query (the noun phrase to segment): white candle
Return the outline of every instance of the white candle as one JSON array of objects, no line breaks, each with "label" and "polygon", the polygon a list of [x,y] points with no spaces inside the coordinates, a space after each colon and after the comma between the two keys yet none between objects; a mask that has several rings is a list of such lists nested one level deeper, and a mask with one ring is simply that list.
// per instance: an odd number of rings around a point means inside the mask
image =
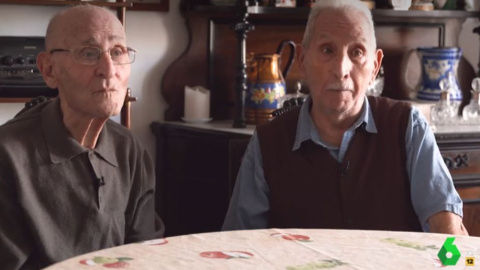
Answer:
[{"label": "white candle", "polygon": [[207,120],[210,116],[210,91],[200,86],[190,87],[185,85],[184,115],[185,118],[191,120]]}]

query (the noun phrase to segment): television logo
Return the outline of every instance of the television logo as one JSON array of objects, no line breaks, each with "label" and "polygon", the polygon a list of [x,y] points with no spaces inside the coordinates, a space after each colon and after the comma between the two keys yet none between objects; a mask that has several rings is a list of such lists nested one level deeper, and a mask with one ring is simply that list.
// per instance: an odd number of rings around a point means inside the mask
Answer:
[{"label": "television logo", "polygon": [[[443,245],[439,251],[437,255],[443,265],[447,266],[450,265],[456,265],[458,261],[460,258],[461,254],[456,245],[453,244],[455,237],[447,237]],[[447,253],[449,253],[452,255],[449,257],[447,257]]]}]

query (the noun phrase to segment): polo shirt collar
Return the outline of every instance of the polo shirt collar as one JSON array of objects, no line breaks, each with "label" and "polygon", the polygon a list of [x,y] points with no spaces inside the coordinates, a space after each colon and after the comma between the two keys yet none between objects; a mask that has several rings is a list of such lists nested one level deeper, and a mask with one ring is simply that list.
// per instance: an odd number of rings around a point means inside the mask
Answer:
[{"label": "polo shirt collar", "polygon": [[[60,163],[64,161],[69,160],[82,153],[90,151],[78,143],[70,134],[63,122],[63,115],[61,111],[59,99],[57,98],[43,109],[41,113],[41,125],[45,137],[50,158],[52,163]],[[114,154],[115,147],[113,141],[108,139],[108,131],[107,124],[105,124],[100,134],[96,147],[93,151],[107,162],[114,166],[118,166],[117,160]]]}]

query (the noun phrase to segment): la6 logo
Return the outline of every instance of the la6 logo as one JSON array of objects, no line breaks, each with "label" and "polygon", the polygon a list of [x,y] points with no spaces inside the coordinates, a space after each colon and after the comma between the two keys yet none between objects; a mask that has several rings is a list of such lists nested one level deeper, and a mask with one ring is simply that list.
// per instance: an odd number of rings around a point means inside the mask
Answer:
[{"label": "la6 logo", "polygon": [[[453,244],[455,237],[447,237],[442,247],[439,251],[437,255],[443,265],[456,265],[461,255],[461,254],[456,245]],[[449,252],[453,255],[449,259],[447,256],[448,251]]]}]

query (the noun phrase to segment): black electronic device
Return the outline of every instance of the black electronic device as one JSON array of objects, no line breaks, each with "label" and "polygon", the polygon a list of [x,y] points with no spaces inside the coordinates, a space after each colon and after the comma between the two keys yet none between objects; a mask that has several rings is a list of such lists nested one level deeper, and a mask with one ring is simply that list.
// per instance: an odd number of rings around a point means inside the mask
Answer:
[{"label": "black electronic device", "polygon": [[55,89],[50,89],[45,83],[36,65],[36,56],[45,49],[45,37],[0,36],[0,97],[34,97],[38,96],[55,97],[59,92]]}]

